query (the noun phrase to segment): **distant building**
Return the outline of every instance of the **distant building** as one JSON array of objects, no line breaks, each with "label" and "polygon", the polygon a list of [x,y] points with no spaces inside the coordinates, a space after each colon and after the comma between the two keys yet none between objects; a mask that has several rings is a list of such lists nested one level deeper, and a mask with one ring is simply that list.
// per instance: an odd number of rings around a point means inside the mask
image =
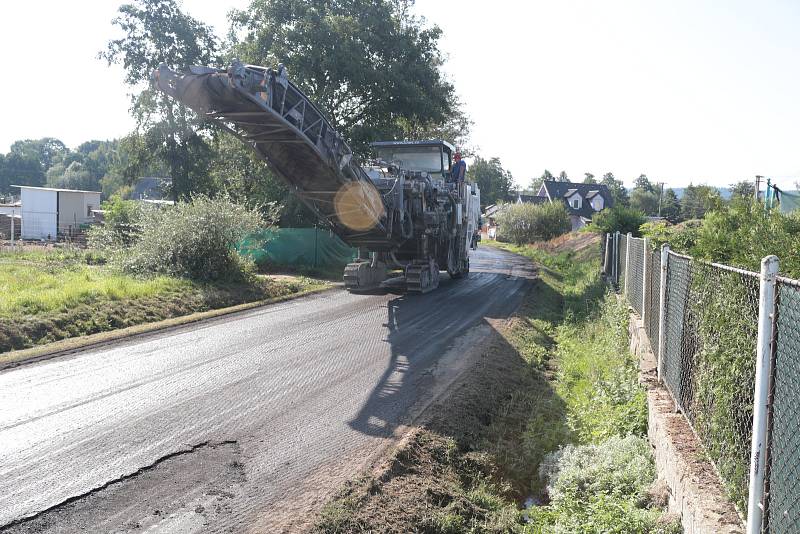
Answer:
[{"label": "distant building", "polygon": [[562,202],[566,207],[570,217],[573,230],[581,228],[590,222],[594,214],[606,208],[613,207],[613,198],[607,187],[601,184],[590,184],[554,181],[544,181],[536,195],[539,199],[537,203],[547,201],[552,202]]},{"label": "distant building", "polygon": [[45,240],[55,240],[59,237],[79,235],[87,224],[93,221],[92,212],[98,208],[100,204],[101,192],[26,186],[11,186],[21,189],[22,239]]}]

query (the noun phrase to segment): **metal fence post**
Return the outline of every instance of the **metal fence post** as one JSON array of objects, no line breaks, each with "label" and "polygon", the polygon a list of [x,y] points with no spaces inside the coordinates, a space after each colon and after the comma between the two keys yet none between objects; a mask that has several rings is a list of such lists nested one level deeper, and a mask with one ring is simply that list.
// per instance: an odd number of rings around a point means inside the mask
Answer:
[{"label": "metal fence post", "polygon": [[661,250],[661,267],[659,275],[660,277],[659,314],[659,348],[657,362],[657,376],[659,381],[663,382],[663,372],[665,345],[666,315],[665,307],[666,303],[666,289],[668,269],[669,251],[669,245],[663,244]]},{"label": "metal fence post", "polygon": [[617,289],[619,285],[619,274],[618,270],[619,266],[619,238],[620,234],[617,230],[614,234],[613,243],[614,256],[613,257],[613,263],[612,267],[614,283]]},{"label": "metal fence post", "polygon": [[649,239],[645,237],[643,241],[642,287],[641,318],[643,327],[647,322],[647,294],[649,289],[648,276],[648,257]]},{"label": "metal fence post", "polygon": [[775,314],[776,279],[779,266],[778,259],[775,255],[762,258],[761,267],[759,298],[759,310],[757,344],[757,354],[751,451],[751,459],[746,533],[751,534],[759,534],[762,528],[763,514],[763,498],[764,492],[766,439],[768,419],[769,386],[772,361],[773,321]]},{"label": "metal fence post", "polygon": [[632,233],[629,232],[627,235],[626,244],[625,272],[625,277],[624,282],[625,286],[624,290],[624,294],[627,298],[629,291],[629,286],[630,260],[630,253],[632,238]]}]

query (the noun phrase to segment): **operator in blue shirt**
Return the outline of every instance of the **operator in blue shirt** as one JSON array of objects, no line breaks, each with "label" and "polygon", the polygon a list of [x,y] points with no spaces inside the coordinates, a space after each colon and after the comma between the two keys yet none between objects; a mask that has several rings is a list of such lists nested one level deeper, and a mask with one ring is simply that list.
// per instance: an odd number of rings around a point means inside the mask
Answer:
[{"label": "operator in blue shirt", "polygon": [[454,163],[452,167],[451,176],[451,181],[457,184],[464,182],[466,173],[466,163],[462,160],[461,153],[457,151],[454,155]]}]

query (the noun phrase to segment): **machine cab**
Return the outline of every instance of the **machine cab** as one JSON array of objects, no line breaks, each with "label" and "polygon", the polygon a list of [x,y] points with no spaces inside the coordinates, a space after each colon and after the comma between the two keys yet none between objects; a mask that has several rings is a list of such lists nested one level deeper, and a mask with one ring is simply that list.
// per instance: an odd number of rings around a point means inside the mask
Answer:
[{"label": "machine cab", "polygon": [[405,170],[426,173],[435,179],[447,179],[450,175],[452,164],[452,158],[455,151],[453,146],[444,140],[426,140],[424,141],[383,141],[371,143],[373,149],[377,158]]}]

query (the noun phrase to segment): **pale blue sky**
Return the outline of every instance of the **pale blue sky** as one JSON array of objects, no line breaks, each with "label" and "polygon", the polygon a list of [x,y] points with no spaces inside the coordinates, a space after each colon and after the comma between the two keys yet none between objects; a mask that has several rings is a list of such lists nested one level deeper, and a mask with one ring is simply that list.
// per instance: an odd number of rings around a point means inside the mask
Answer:
[{"label": "pale blue sky", "polygon": [[[416,11],[445,30],[442,48],[448,57],[447,70],[475,123],[472,140],[483,156],[498,156],[522,186],[546,167],[555,174],[564,169],[575,180],[588,171],[598,176],[610,170],[629,184],[642,172],[671,186],[684,186],[691,180],[722,186],[761,173],[788,187],[799,177],[800,71],[800,1],[632,1],[612,0],[492,1],[418,0]],[[114,33],[110,23],[120,2],[113,0],[72,2],[29,0],[0,3],[0,58],[5,69],[0,89],[4,113],[0,123],[0,152],[18,138],[58,137],[73,147],[84,140],[122,136],[132,127],[121,70],[106,66],[94,57]],[[219,1],[183,0],[187,11],[226,33],[225,13],[232,7],[244,7],[246,0]]]}]

